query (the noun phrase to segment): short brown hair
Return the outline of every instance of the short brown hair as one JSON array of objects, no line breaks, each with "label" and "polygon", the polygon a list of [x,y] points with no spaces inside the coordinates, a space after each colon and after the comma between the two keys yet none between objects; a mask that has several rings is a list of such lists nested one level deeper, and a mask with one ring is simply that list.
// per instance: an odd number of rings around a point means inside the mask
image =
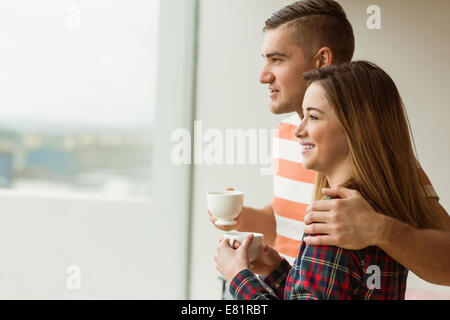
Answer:
[{"label": "short brown hair", "polygon": [[319,49],[326,46],[332,50],[334,57],[334,63],[339,63],[350,62],[353,56],[355,44],[353,29],[347,18],[346,14],[340,4],[332,0],[306,0],[304,1],[298,1],[281,9],[272,15],[265,23],[264,32],[276,29],[280,27],[285,27],[289,32],[291,41],[303,49],[306,58],[312,59]]}]

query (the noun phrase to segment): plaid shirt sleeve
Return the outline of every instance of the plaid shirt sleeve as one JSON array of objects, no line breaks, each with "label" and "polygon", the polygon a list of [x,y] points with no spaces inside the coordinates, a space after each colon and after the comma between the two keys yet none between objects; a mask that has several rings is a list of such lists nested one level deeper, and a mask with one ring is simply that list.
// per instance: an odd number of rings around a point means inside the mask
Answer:
[{"label": "plaid shirt sleeve", "polygon": [[361,261],[357,251],[346,250],[338,247],[330,246],[315,246],[302,244],[301,259],[297,259],[292,268],[285,259],[278,268],[263,280],[274,292],[270,292],[250,270],[244,270],[237,274],[230,284],[230,292],[235,298],[245,300],[263,300],[284,299],[307,300],[342,300],[355,298],[360,291],[362,278],[361,273]]},{"label": "plaid shirt sleeve", "polygon": [[361,281],[361,265],[360,260],[356,252],[332,246],[316,246],[304,244],[304,248],[301,259],[298,265],[294,265],[294,269],[291,276],[286,283],[287,292],[290,292],[290,299],[313,300],[338,300],[350,299],[360,291]]},{"label": "plaid shirt sleeve", "polygon": [[264,281],[273,291],[271,292],[265,287],[253,272],[247,269],[238,273],[231,282],[229,287],[232,295],[239,300],[275,300],[284,298],[284,288],[287,277],[292,267],[290,265],[284,258],[279,267],[266,277]]}]

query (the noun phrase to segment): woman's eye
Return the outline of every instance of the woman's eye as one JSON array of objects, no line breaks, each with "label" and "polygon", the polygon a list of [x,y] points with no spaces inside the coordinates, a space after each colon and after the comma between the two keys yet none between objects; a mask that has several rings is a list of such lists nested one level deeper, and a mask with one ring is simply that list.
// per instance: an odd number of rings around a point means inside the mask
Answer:
[{"label": "woman's eye", "polygon": [[318,120],[318,118],[312,115],[310,115],[310,119],[313,120]]}]

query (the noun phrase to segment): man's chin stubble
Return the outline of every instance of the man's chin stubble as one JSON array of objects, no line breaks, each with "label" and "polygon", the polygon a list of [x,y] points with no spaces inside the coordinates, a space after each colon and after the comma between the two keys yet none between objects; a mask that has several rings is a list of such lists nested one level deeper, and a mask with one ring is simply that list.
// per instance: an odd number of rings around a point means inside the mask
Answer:
[{"label": "man's chin stubble", "polygon": [[275,115],[287,114],[289,113],[296,112],[297,110],[296,108],[287,106],[288,105],[283,105],[285,106],[270,106],[270,111]]}]

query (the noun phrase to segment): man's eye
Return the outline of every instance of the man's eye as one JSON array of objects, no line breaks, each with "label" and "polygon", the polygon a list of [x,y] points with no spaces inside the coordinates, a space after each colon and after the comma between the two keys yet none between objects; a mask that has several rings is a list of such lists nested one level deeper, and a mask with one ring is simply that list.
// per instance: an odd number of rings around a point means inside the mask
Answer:
[{"label": "man's eye", "polygon": [[272,62],[280,62],[283,60],[276,58],[272,58]]}]

